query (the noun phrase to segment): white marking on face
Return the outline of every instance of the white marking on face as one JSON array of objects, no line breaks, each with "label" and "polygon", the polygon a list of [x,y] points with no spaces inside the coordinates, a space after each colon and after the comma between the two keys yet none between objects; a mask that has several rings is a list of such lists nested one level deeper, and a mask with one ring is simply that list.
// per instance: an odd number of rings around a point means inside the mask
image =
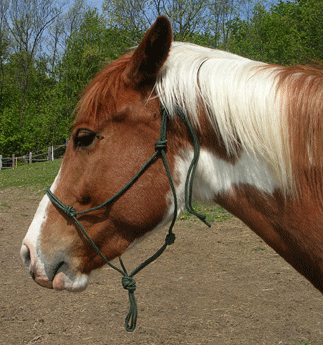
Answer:
[{"label": "white marking on face", "polygon": [[[30,226],[24,239],[23,240],[20,255],[22,259],[25,263],[29,267],[30,271],[37,272],[37,274],[45,276],[45,268],[44,264],[39,256],[38,243],[39,238],[41,234],[42,229],[47,220],[47,214],[50,201],[46,194],[42,199],[40,203]],[[51,191],[54,192],[60,177],[60,170],[56,177],[54,182],[51,187]],[[26,258],[30,257],[30,263]]]},{"label": "white marking on face", "polygon": [[[39,205],[35,215],[26,235],[24,241],[26,240],[30,243],[34,245],[36,245],[38,239],[40,235],[43,224],[46,222],[47,218],[47,211],[50,204],[51,203],[47,195],[45,195],[42,199]],[[59,171],[50,189],[54,193],[58,182],[60,177],[60,171]]]},{"label": "white marking on face", "polygon": [[[57,253],[48,261],[46,261],[46,257],[44,256],[40,247],[40,238],[42,230],[46,223],[48,216],[48,208],[51,203],[47,195],[45,195],[40,203],[33,220],[23,241],[20,253],[22,259],[37,283],[45,287],[52,288],[56,290],[81,291],[87,287],[89,278],[88,275],[72,270],[75,263],[63,253]],[[60,170],[51,188],[52,193],[55,193],[56,187],[60,177]]]}]

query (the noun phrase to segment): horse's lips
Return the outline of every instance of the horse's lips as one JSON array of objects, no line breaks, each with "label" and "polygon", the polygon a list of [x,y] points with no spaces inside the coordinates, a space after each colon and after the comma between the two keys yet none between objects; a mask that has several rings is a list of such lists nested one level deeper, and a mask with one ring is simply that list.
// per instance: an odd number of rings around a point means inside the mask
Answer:
[{"label": "horse's lips", "polygon": [[67,268],[67,264],[63,264],[58,270],[55,275],[52,282],[52,286],[55,290],[59,291],[66,290],[72,292],[79,292],[85,290],[88,284],[88,276],[84,274],[79,274],[76,276],[71,276],[71,275],[66,272],[68,272]]},{"label": "horse's lips", "polygon": [[57,291],[61,291],[66,290],[72,292],[79,292],[85,290],[88,284],[88,276],[83,274],[78,277],[72,278],[65,274],[63,270],[59,270],[54,277],[53,280],[49,280],[47,277],[41,276],[33,276],[34,281],[41,286],[46,288],[53,289]]},{"label": "horse's lips", "polygon": [[53,289],[53,282],[42,276],[35,276],[34,279],[35,282],[41,286],[46,288]]},{"label": "horse's lips", "polygon": [[53,282],[53,288],[58,291],[61,291],[66,289],[66,278],[67,278],[65,274],[63,273],[59,273],[55,275]]},{"label": "horse's lips", "polygon": [[80,274],[80,273],[75,276],[68,273],[68,265],[65,263],[61,263],[58,267],[51,281],[46,275],[40,274],[35,270],[30,269],[30,274],[35,282],[39,285],[46,288],[53,289],[59,291],[66,290],[72,292],[77,292],[85,290],[88,284],[89,277],[85,274]]},{"label": "horse's lips", "polygon": [[52,274],[50,278],[45,274],[41,273],[37,268],[35,264],[31,265],[29,269],[30,274],[35,282],[41,286],[46,288],[53,289],[60,291],[65,290],[73,292],[76,292],[85,290],[88,284],[89,277],[86,274],[78,273],[75,275],[71,274],[69,270],[69,266],[66,262],[61,262]]}]

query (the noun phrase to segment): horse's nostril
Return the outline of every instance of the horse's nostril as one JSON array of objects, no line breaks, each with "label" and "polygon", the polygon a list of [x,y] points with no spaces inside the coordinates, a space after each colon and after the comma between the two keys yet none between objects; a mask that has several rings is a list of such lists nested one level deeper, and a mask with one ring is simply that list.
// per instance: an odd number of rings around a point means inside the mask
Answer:
[{"label": "horse's nostril", "polygon": [[20,255],[22,260],[27,267],[31,266],[30,265],[31,259],[30,251],[27,245],[23,244],[21,248]]}]

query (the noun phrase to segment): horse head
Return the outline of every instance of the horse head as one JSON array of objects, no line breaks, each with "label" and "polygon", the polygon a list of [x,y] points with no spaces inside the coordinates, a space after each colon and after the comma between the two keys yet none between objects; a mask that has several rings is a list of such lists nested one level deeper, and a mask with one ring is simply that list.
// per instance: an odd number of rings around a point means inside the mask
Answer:
[{"label": "horse head", "polygon": [[[141,43],[134,51],[123,56],[105,67],[87,87],[77,107],[77,115],[72,132],[60,170],[51,188],[51,193],[78,212],[95,207],[114,195],[132,179],[155,150],[155,144],[158,140],[161,128],[161,106],[154,90],[156,79],[168,55],[172,40],[172,33],[169,21],[164,17],[159,17],[156,22],[146,34]],[[51,203],[47,195],[42,200],[22,245],[21,255],[35,281],[43,286],[60,290],[64,289],[75,291],[84,289],[88,281],[88,274],[94,269],[102,266],[104,262],[82,235],[73,221],[60,209]],[[171,191],[166,172],[160,160],[156,159],[129,189],[119,198],[105,207],[79,216],[78,221],[82,224],[107,260],[120,256],[134,240],[148,232],[163,225],[172,215]],[[172,156],[177,144],[174,140],[168,145],[167,154],[171,168],[174,169]]]}]

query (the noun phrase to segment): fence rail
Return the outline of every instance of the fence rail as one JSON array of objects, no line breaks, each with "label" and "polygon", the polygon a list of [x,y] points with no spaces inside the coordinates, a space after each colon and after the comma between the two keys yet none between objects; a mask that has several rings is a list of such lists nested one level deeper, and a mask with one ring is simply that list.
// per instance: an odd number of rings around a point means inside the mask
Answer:
[{"label": "fence rail", "polygon": [[23,156],[16,156],[13,154],[6,157],[0,154],[0,171],[4,169],[10,169],[18,167],[19,165],[30,164],[38,162],[51,161],[62,157],[65,151],[67,145],[68,139],[66,143],[61,145],[48,147],[47,151],[40,151],[35,153],[31,152]]}]

